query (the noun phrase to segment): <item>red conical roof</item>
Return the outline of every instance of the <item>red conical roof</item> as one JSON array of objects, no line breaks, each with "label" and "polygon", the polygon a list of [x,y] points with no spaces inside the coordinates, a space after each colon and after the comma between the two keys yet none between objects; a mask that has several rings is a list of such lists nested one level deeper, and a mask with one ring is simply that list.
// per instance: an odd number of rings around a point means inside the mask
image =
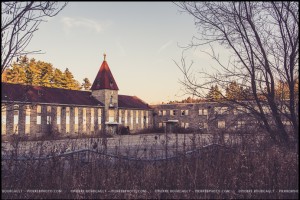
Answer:
[{"label": "red conical roof", "polygon": [[105,59],[105,55],[104,58],[104,60],[96,77],[91,88],[91,90],[109,89],[112,90],[119,90],[117,85],[112,74],[108,65]]}]

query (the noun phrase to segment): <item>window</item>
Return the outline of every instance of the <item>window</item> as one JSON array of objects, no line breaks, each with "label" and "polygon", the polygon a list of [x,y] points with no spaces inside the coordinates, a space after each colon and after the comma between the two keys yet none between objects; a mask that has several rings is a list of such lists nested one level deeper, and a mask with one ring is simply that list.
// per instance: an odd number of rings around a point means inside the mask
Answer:
[{"label": "window", "polygon": [[225,121],[218,121],[218,128],[225,128]]},{"label": "window", "polygon": [[166,110],[163,110],[163,116],[167,115],[166,114]]},{"label": "window", "polygon": [[5,114],[4,116],[2,112],[2,117],[1,122],[2,124],[6,124],[6,117]]},{"label": "window", "polygon": [[27,106],[26,107],[25,114],[26,112],[25,117],[26,115],[25,119],[25,123],[26,125],[30,125],[30,108],[31,107]]},{"label": "window", "polygon": [[158,115],[161,116],[162,114],[162,110],[159,110],[159,111]]},{"label": "window", "polygon": [[66,116],[66,124],[70,124],[70,117],[68,116]]},{"label": "window", "polygon": [[51,113],[51,106],[47,106],[47,113]]},{"label": "window", "polygon": [[237,127],[240,128],[244,127],[245,125],[245,121],[238,121]]},{"label": "window", "polygon": [[189,127],[189,123],[183,122],[181,122],[181,127],[184,128],[188,128]]},{"label": "window", "polygon": [[161,121],[159,124],[159,128],[162,128],[163,127],[163,123]]},{"label": "window", "polygon": [[37,113],[41,113],[41,106],[39,104],[37,107]]},{"label": "window", "polygon": [[101,109],[99,107],[98,112],[98,124],[101,124]]},{"label": "window", "polygon": [[242,107],[237,107],[233,110],[234,114],[235,115],[242,114],[246,112],[246,109]]},{"label": "window", "polygon": [[207,129],[208,128],[208,124],[205,122],[200,122],[199,125],[199,129]]},{"label": "window", "polygon": [[76,106],[74,109],[75,120],[74,124],[78,124],[78,109]]},{"label": "window", "polygon": [[41,123],[41,116],[37,116],[37,124],[40,125]]},{"label": "window", "polygon": [[61,124],[61,107],[57,107],[57,123],[58,125]]},{"label": "window", "polygon": [[109,112],[109,122],[114,122],[115,120],[115,115],[114,117],[115,113],[113,109],[110,109]]},{"label": "window", "polygon": [[114,122],[114,117],[109,116],[109,122]]},{"label": "window", "polygon": [[1,130],[1,134],[4,135],[6,134],[6,106],[3,105],[2,108],[2,113],[1,124],[2,122]]},{"label": "window", "polygon": [[37,107],[37,124],[40,125],[41,123],[41,107],[39,104]]},{"label": "window", "polygon": [[83,108],[83,124],[86,124],[86,108]]},{"label": "window", "polygon": [[14,125],[18,124],[18,115],[14,115]]},{"label": "window", "polygon": [[188,115],[188,110],[181,110],[181,116],[185,116]]},{"label": "window", "polygon": [[207,115],[208,114],[208,110],[203,108],[202,108],[200,109],[199,110],[199,115]]},{"label": "window", "polygon": [[[91,124],[94,124],[94,108],[91,108]],[[90,126],[93,127],[95,126]],[[93,131],[93,128],[92,129]]]},{"label": "window", "polygon": [[131,109],[130,114],[130,118],[131,128],[132,130],[133,124],[133,111]]},{"label": "window", "polygon": [[139,122],[139,111],[136,111],[136,124],[140,123]]},{"label": "window", "polygon": [[171,110],[170,116],[171,115],[172,116],[176,116],[176,110]]},{"label": "window", "polygon": [[70,123],[70,107],[66,107],[66,124],[69,125]]},{"label": "window", "polygon": [[14,125],[18,124],[19,109],[19,106],[18,105],[14,105],[13,107],[14,119]]},{"label": "window", "polygon": [[6,134],[6,105],[2,105],[2,111],[1,109],[2,113],[1,111],[2,115],[1,122],[2,123],[1,130],[1,134],[4,135]]},{"label": "window", "polygon": [[127,126],[128,122],[128,113],[126,109],[125,111],[124,118],[125,122],[125,126]]},{"label": "window", "polygon": [[59,115],[57,118],[57,123],[58,125],[61,124],[61,117]]},{"label": "window", "polygon": [[228,114],[228,107],[216,107],[214,108],[215,114]]},{"label": "window", "polygon": [[90,130],[93,131],[94,131],[94,116],[91,116],[91,123]]},{"label": "window", "polygon": [[51,116],[47,116],[47,124],[51,124]]},{"label": "window", "polygon": [[2,106],[2,116],[1,120],[2,124],[6,124],[6,106]]}]

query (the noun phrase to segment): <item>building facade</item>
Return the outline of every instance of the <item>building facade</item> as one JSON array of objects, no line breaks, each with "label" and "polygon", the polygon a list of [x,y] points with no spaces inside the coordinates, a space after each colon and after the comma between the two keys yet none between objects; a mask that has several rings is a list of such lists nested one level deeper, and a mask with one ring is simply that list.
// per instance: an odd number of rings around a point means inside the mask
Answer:
[{"label": "building facade", "polygon": [[[25,85],[6,83],[2,83],[2,136],[8,136],[14,134],[34,136],[38,136],[50,133],[60,133],[65,135],[80,134],[99,134],[105,132],[118,133],[119,128],[125,129],[127,133],[136,133],[145,129],[154,128],[162,128],[168,123],[184,129],[188,129],[205,133],[210,133],[218,131],[226,131],[239,130],[244,131],[250,128],[253,130],[260,128],[261,122],[254,117],[250,111],[237,105],[230,104],[226,105],[215,102],[189,103],[169,104],[154,105],[150,106],[136,96],[130,96],[118,94],[119,89],[106,60],[105,55],[102,63],[90,90],[91,91],[81,91]],[[270,116],[270,108],[267,106],[263,106],[264,113]],[[282,120],[287,129],[291,125],[289,120]],[[282,113],[288,112],[283,106]]]},{"label": "building facade", "polygon": [[130,133],[134,133],[152,126],[152,110],[150,106],[136,96],[118,95],[119,89],[104,56],[104,60],[93,83],[90,91],[81,91],[26,85],[2,83],[2,136],[6,136],[14,134],[35,136],[39,136],[48,133],[77,134],[81,133],[86,134],[95,134],[103,132],[108,132],[117,133],[119,127],[125,127]]},{"label": "building facade", "polygon": [[[203,133],[215,133],[219,131],[225,132],[226,131],[231,132],[234,130],[247,132],[249,130],[259,130],[262,126],[262,122],[257,119],[249,110],[241,106],[228,103],[206,102],[202,102],[200,103],[185,103],[171,104],[151,105],[154,111],[153,126],[158,128],[162,128],[166,126],[166,122],[177,122],[177,126],[182,128],[200,132]],[[271,109],[267,106],[263,106],[262,108],[266,116],[271,116]],[[291,129],[291,123],[286,117],[283,122],[287,129]],[[288,109],[283,107],[282,109],[282,113],[288,113]],[[253,107],[258,111],[258,107]],[[271,117],[269,123],[272,124]],[[251,104],[250,100],[247,103]]]}]

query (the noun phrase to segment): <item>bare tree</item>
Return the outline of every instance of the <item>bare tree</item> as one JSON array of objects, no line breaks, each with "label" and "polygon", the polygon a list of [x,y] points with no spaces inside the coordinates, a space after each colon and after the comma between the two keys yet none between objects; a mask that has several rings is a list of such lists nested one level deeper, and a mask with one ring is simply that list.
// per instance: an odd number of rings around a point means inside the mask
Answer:
[{"label": "bare tree", "polygon": [[[184,75],[184,79],[181,81],[187,92],[200,96],[203,94],[203,89],[207,89],[212,84],[217,84],[225,90],[228,85],[232,80],[236,81],[244,88],[248,90],[248,95],[251,93],[251,101],[241,101],[226,99],[226,102],[233,103],[245,107],[251,111],[253,115],[263,122],[265,128],[275,142],[282,144],[288,144],[290,138],[289,132],[282,121],[288,120],[292,125],[292,135],[298,142],[299,122],[299,93],[297,89],[299,82],[299,78],[298,74],[299,68],[299,15],[299,2],[184,2],[182,3],[174,3],[184,12],[186,12],[194,17],[195,24],[199,31],[200,37],[193,37],[191,44],[186,47],[191,48],[208,45],[212,48],[210,52],[204,51],[216,61],[220,69],[213,73],[201,71],[196,73],[191,70],[191,66],[187,66],[184,58],[181,59],[181,64],[176,63]],[[289,99],[278,99],[275,94],[276,90],[276,84],[280,81],[285,82],[288,86]],[[215,45],[220,45],[226,48],[232,55],[229,59],[228,64],[222,63],[216,53]],[[271,112],[271,117],[268,117],[263,107],[267,105]],[[203,83],[199,82],[200,78],[207,81]],[[283,107],[287,108],[285,111]]]},{"label": "bare tree", "polygon": [[5,2],[1,2],[1,74],[4,72],[5,68],[9,67],[9,66],[14,58],[18,58],[19,56],[40,52],[38,51],[30,51],[26,50],[26,48],[30,42],[33,36],[34,32],[36,32],[41,22],[45,22],[46,17],[52,17],[58,14],[68,3],[49,2],[45,1],[37,2],[33,1],[27,2],[7,1]]}]

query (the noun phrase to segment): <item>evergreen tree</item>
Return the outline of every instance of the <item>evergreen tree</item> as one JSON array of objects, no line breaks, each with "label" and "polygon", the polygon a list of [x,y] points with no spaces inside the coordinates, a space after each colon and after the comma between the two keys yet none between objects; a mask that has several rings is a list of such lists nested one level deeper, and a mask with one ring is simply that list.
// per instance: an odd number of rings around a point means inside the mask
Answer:
[{"label": "evergreen tree", "polygon": [[52,84],[53,82],[52,87],[57,88],[64,88],[66,84],[65,81],[63,73],[61,70],[56,68],[55,70],[54,68],[54,72],[53,74],[52,81],[51,80]]},{"label": "evergreen tree", "polygon": [[82,86],[85,90],[89,90],[91,86],[91,84],[88,78],[84,78],[83,81],[84,81],[82,85]]},{"label": "evergreen tree", "polygon": [[64,78],[65,84],[66,84],[64,88],[69,89],[80,90],[81,88],[81,87],[78,81],[75,80],[73,75],[69,70],[67,67],[64,73]]},{"label": "evergreen tree", "polygon": [[23,68],[17,64],[15,62],[12,67],[7,69],[7,75],[6,73],[7,82],[12,83],[16,83],[25,84],[26,82],[26,76],[24,68]]},{"label": "evergreen tree", "polygon": [[26,56],[18,58],[16,63],[15,61],[11,67],[6,69],[2,75],[2,82],[14,83],[39,86],[59,88],[78,90],[80,90],[81,86],[79,82],[75,80],[73,75],[67,67],[64,73],[58,69],[53,67],[51,63],[41,61],[37,61],[34,59],[29,60]]},{"label": "evergreen tree", "polygon": [[230,82],[229,86],[226,89],[226,93],[225,95],[227,100],[242,100],[243,98],[243,88],[236,83],[236,81],[232,81],[234,82]]},{"label": "evergreen tree", "polygon": [[46,63],[44,62],[38,61],[37,66],[39,66],[39,73],[40,71],[39,76],[39,83],[38,85],[46,87],[51,87],[52,85],[52,80],[51,82],[53,75],[53,68],[51,64],[50,63]]},{"label": "evergreen tree", "polygon": [[211,86],[211,87],[207,95],[206,94],[206,99],[209,101],[220,101],[223,97],[223,96],[217,85],[213,86]]}]

